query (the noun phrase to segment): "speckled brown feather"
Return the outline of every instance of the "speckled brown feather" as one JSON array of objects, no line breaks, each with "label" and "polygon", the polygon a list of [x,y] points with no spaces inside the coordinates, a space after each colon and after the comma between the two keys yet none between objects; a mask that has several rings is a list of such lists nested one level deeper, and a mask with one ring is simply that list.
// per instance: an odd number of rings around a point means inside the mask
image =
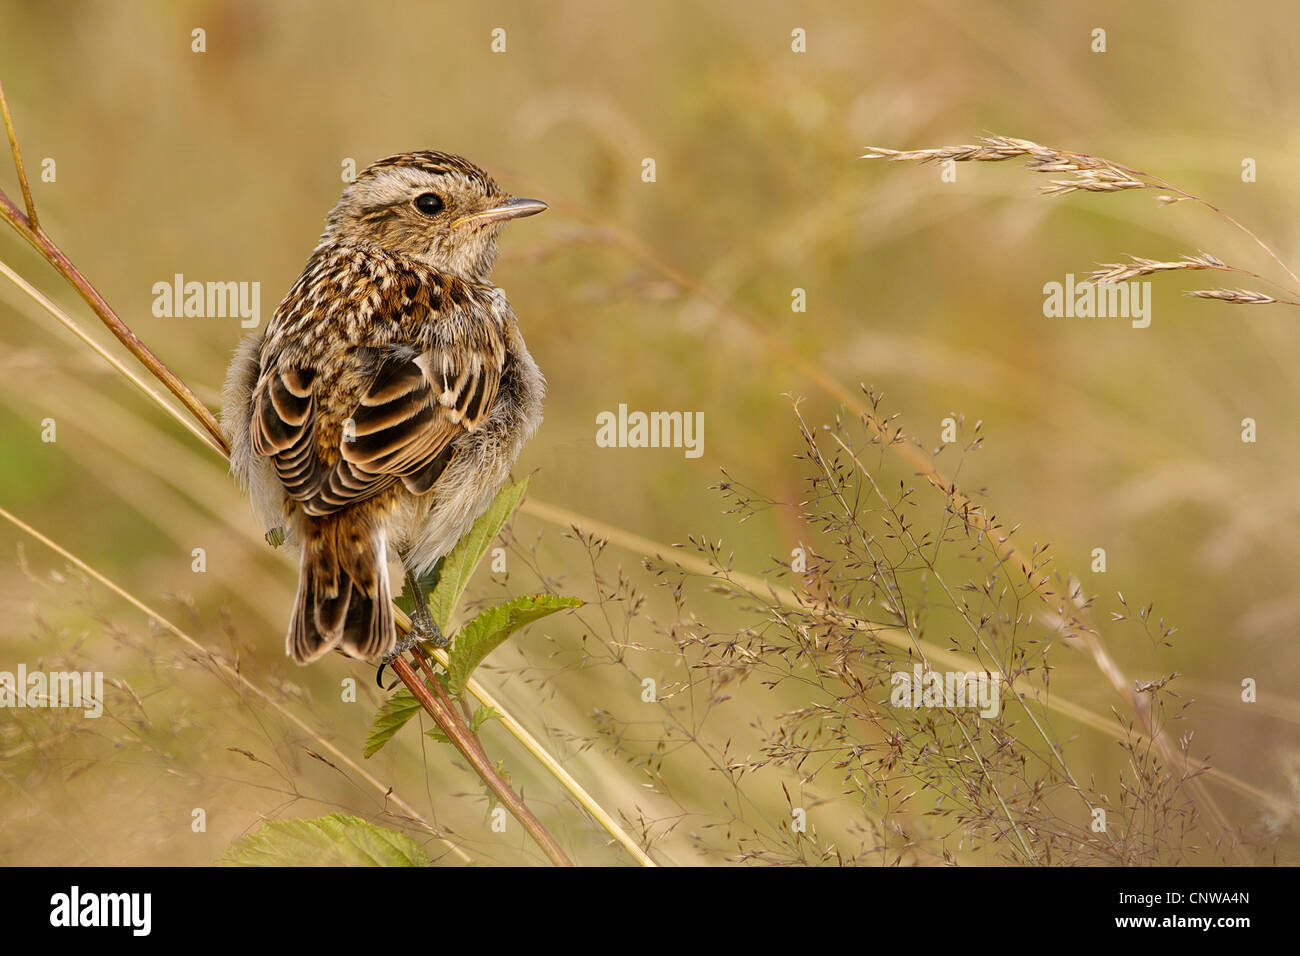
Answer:
[{"label": "speckled brown feather", "polygon": [[[494,288],[443,275],[420,263],[397,258],[364,239],[321,245],[273,318],[260,355],[261,375],[253,396],[252,438],[254,453],[271,458],[288,494],[310,515],[326,515],[376,495],[400,480],[429,488],[438,476],[430,472],[458,431],[476,429],[493,404],[505,361],[505,328],[513,319]],[[330,337],[320,335],[322,303],[328,303]]]}]

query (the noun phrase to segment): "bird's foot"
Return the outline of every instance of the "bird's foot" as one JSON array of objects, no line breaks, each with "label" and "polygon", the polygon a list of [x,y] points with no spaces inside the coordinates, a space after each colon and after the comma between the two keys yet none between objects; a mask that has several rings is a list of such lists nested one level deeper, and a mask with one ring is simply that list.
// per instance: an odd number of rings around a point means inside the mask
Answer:
[{"label": "bird's foot", "polygon": [[422,615],[417,612],[412,618],[412,632],[400,643],[406,644],[408,648],[418,643],[431,643],[437,648],[444,648],[450,643],[438,626],[427,613]]},{"label": "bird's foot", "polygon": [[414,647],[430,642],[434,647],[441,648],[446,647],[449,642],[435,622],[427,615],[416,614],[412,620],[412,630],[404,637],[397,641],[392,651],[381,658],[376,678],[378,686],[382,687],[382,676],[385,669],[393,661]]}]

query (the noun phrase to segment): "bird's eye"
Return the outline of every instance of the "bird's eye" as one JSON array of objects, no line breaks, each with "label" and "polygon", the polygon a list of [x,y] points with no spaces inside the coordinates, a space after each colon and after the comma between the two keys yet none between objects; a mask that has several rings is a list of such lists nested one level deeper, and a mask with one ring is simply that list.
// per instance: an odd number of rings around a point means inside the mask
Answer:
[{"label": "bird's eye", "polygon": [[432,216],[436,215],[444,209],[444,203],[440,196],[432,192],[422,194],[415,198],[414,205],[418,211],[427,216]]}]

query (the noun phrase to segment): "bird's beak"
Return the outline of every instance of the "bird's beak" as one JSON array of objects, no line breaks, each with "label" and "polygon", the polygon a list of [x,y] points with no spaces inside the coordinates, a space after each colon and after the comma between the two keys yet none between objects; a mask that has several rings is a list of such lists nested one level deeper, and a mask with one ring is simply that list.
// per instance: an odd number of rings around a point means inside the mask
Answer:
[{"label": "bird's beak", "polygon": [[500,204],[479,212],[459,218],[452,223],[452,228],[471,223],[484,224],[504,221],[534,215],[548,209],[548,204],[540,200],[528,198],[511,198]]}]

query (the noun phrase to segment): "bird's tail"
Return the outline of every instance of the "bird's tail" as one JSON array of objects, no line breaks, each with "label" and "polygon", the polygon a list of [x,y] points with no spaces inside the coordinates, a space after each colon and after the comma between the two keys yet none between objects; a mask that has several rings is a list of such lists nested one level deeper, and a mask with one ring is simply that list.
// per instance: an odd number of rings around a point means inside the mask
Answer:
[{"label": "bird's tail", "polygon": [[336,647],[352,657],[372,660],[392,652],[396,639],[389,584],[386,535],[384,529],[355,509],[336,515],[305,518],[302,537],[303,543],[298,591],[287,639],[287,652],[300,664],[310,663]]}]

